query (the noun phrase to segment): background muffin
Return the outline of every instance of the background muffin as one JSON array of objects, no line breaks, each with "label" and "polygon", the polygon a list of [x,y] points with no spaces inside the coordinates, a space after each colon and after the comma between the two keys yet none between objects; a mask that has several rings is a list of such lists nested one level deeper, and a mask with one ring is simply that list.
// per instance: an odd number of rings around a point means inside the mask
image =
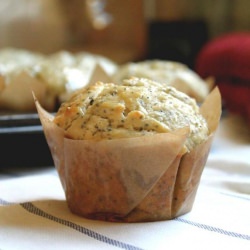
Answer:
[{"label": "background muffin", "polygon": [[24,50],[12,48],[6,48],[0,50],[0,110],[28,111],[34,109],[34,102],[31,93],[31,88],[35,91],[37,96],[41,101],[41,102],[46,108],[50,109],[50,104],[44,100],[46,89],[44,85],[38,81],[33,79],[33,72],[32,67],[39,62],[44,59],[44,56],[41,54]]},{"label": "background muffin", "polygon": [[6,110],[26,112],[34,111],[35,107],[31,91],[35,92],[41,103],[47,110],[55,111],[60,103],[68,98],[74,91],[87,85],[96,69],[98,66],[107,76],[112,74],[116,69],[116,64],[107,58],[97,55],[85,52],[73,53],[66,51],[60,51],[56,53],[48,55],[41,54],[26,50],[13,48],[7,48],[0,50],[0,110]]},{"label": "background muffin", "polygon": [[64,101],[70,97],[73,92],[79,89],[88,85],[97,65],[102,68],[104,72],[108,75],[113,74],[116,69],[116,63],[105,57],[99,55],[93,54],[86,52],[70,53],[69,51],[61,51],[50,55],[46,57],[46,59],[38,63],[35,67],[35,77],[41,81],[47,86],[48,90],[48,94],[52,95],[57,97],[60,103]]},{"label": "background muffin", "polygon": [[121,84],[123,80],[133,76],[151,79],[165,85],[172,86],[194,98],[199,102],[203,101],[209,93],[213,83],[212,79],[203,80],[200,76],[183,64],[178,62],[163,60],[147,60],[143,61],[135,62],[130,62],[120,65],[112,77],[113,81]]}]

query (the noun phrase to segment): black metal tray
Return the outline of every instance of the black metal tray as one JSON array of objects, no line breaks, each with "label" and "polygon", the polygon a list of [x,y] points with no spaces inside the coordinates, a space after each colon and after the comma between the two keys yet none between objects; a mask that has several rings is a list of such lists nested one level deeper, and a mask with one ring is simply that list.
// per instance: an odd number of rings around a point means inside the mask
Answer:
[{"label": "black metal tray", "polygon": [[22,114],[6,114],[1,113],[0,116],[0,144],[1,148],[0,159],[0,168],[11,166],[22,167],[31,167],[48,166],[53,165],[53,161],[43,131],[38,115],[39,114],[34,113]]}]

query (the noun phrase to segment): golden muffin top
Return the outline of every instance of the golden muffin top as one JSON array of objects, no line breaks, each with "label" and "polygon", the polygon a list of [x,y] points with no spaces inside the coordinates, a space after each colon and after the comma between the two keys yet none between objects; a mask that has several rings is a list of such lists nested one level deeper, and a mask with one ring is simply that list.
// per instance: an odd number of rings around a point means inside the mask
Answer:
[{"label": "golden muffin top", "polygon": [[158,133],[165,133],[186,127],[190,127],[190,133],[185,145],[188,150],[203,142],[207,137],[209,133],[208,127],[206,121],[200,113],[196,101],[185,94],[172,87],[164,86],[154,81],[147,79],[134,77],[129,79],[124,80],[122,84],[105,83],[99,82],[87,88],[83,88],[72,96],[68,101],[63,103],[55,116],[54,121],[57,125],[65,130],[67,137],[74,139],[95,140],[124,138],[151,135]]}]

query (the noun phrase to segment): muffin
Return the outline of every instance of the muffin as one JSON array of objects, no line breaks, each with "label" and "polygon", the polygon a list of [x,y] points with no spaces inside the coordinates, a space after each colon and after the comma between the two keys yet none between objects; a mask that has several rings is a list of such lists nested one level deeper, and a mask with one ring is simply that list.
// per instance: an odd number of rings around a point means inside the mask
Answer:
[{"label": "muffin", "polygon": [[[106,83],[98,82],[88,87],[80,90],[66,102],[62,104],[54,117],[45,111],[35,99],[38,111],[50,149],[64,189],[68,206],[72,212],[87,218],[111,221],[133,222],[167,220],[186,213],[191,210],[202,171],[208,155],[213,136],[218,124],[220,116],[220,95],[217,88],[212,92],[200,108],[196,104],[195,100],[172,87],[168,87],[148,79],[134,77],[126,80],[121,84]],[[213,112],[209,111],[213,108]]]},{"label": "muffin", "polygon": [[24,112],[35,111],[35,106],[31,91],[33,91],[47,110],[54,111],[60,103],[69,98],[72,93],[78,89],[86,86],[89,82],[96,69],[99,69],[99,73],[109,79],[109,75],[113,74],[116,69],[116,64],[107,58],[97,55],[85,52],[71,53],[67,51],[60,51],[56,53],[48,55],[39,54],[31,51],[21,49],[9,48],[5,48],[0,51],[0,109],[4,110],[19,111]]},{"label": "muffin", "polygon": [[185,65],[181,63],[172,61],[162,60],[144,60],[146,61],[133,62],[129,62],[119,66],[115,72],[112,77],[113,81],[121,84],[123,80],[133,76],[138,77],[147,78],[156,81],[165,85],[174,87],[192,97],[196,99],[197,102],[203,102],[206,97],[210,91],[213,84],[213,79],[208,77],[205,81],[197,74]]},{"label": "muffin", "polygon": [[31,93],[31,88],[35,92],[37,96],[41,101],[42,105],[48,109],[50,109],[50,105],[46,103],[45,98],[46,87],[40,81],[33,79],[33,73],[32,66],[36,64],[40,61],[44,59],[44,56],[41,54],[33,52],[20,49],[12,48],[4,48],[0,50],[0,110],[28,111],[35,110],[34,102]]},{"label": "muffin", "polygon": [[64,101],[70,97],[73,92],[83,87],[87,86],[97,66],[101,67],[107,76],[113,74],[116,69],[116,63],[105,57],[99,55],[93,54],[86,52],[70,53],[69,51],[61,51],[50,55],[45,58],[47,59],[42,61],[35,66],[35,77],[41,81],[47,86],[49,95],[58,97],[59,104]]}]

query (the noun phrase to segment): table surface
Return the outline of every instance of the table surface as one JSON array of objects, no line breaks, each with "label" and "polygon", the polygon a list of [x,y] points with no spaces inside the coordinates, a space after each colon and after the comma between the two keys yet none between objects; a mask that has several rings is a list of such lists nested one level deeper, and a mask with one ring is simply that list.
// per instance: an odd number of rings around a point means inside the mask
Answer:
[{"label": "table surface", "polygon": [[60,182],[54,166],[27,168],[5,168],[1,165],[0,172],[0,250],[19,249],[132,249],[178,249],[182,247],[196,249],[250,249],[250,130],[241,118],[234,115],[228,114],[222,118],[217,132],[205,167],[192,211],[185,215],[169,221],[142,223],[114,223],[88,220],[72,214],[68,209]]}]

